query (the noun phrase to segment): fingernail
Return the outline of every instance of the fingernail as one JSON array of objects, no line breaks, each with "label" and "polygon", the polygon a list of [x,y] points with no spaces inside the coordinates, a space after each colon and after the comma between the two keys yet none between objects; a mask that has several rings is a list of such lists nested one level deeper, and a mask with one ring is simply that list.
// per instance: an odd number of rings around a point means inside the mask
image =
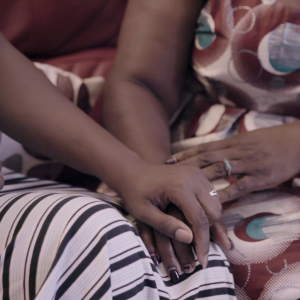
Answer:
[{"label": "fingernail", "polygon": [[229,239],[231,246],[230,250],[234,250],[235,248],[235,246],[232,240],[229,238]]},{"label": "fingernail", "polygon": [[175,233],[175,238],[177,241],[189,244],[192,242],[193,237],[191,233],[192,232],[189,232],[183,229],[178,229]]},{"label": "fingernail", "polygon": [[186,265],[184,266],[183,267],[183,272],[188,274],[193,272],[193,269],[191,265]]},{"label": "fingernail", "polygon": [[166,161],[165,164],[175,164],[177,161],[176,157],[172,157]]},{"label": "fingernail", "polygon": [[173,269],[169,270],[169,275],[171,279],[174,283],[177,283],[179,280],[179,274],[177,270],[176,269]]},{"label": "fingernail", "polygon": [[155,255],[151,255],[151,258],[155,266],[157,267],[159,264],[157,257]]},{"label": "fingernail", "polygon": [[202,266],[203,269],[206,269],[208,264],[208,254],[206,254],[203,259]]}]

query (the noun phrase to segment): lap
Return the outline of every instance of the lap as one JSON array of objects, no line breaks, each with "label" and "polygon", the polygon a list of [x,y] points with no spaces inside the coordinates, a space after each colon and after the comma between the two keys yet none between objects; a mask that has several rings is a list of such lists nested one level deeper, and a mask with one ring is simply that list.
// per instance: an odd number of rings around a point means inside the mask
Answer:
[{"label": "lap", "polygon": [[[5,191],[0,194],[0,253],[1,257],[0,270],[0,293],[11,296],[3,299],[114,299],[191,299],[207,298],[212,299],[235,299],[232,276],[227,259],[218,247],[212,243],[210,253],[208,269],[202,270],[198,261],[195,273],[180,275],[180,281],[176,284],[172,283],[161,265],[156,269],[132,223],[131,219],[117,202],[103,196],[103,200],[89,196],[89,191],[73,191],[65,186],[59,194],[59,186],[47,186],[45,192],[45,181],[40,191],[37,180],[34,189],[26,189],[26,178],[15,173],[14,184],[19,187],[19,192],[13,192],[13,186],[7,185]],[[14,173],[7,173],[6,179],[11,181]],[[33,182],[28,181],[29,186]]]}]

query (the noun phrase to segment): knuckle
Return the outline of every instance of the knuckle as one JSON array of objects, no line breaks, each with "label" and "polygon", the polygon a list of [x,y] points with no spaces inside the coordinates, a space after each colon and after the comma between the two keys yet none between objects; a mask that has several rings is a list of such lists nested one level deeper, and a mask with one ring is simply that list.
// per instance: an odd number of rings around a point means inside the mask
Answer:
[{"label": "knuckle", "polygon": [[190,176],[192,177],[196,177],[200,175],[201,173],[199,167],[193,166],[192,165],[189,169]]},{"label": "knuckle", "polygon": [[203,144],[198,145],[198,150],[197,148],[198,152],[198,153],[205,152],[209,150],[208,144],[207,143],[203,143]]},{"label": "knuckle", "polygon": [[247,190],[247,185],[245,181],[242,181],[238,180],[234,185],[236,190],[239,192],[243,192]]},{"label": "knuckle", "polygon": [[200,155],[199,154],[198,161],[200,166],[209,165],[211,162],[212,161],[211,154],[207,152],[204,153]]},{"label": "knuckle", "polygon": [[199,219],[198,217],[197,224],[199,227],[200,228],[204,230],[208,230],[210,226],[210,223],[208,218],[206,217],[200,217]]},{"label": "knuckle", "polygon": [[219,191],[219,195],[221,203],[223,203],[229,200],[230,198],[231,200],[231,194],[229,189],[223,189],[220,193]]},{"label": "knuckle", "polygon": [[262,166],[258,166],[260,167],[256,169],[255,172],[258,175],[262,175],[260,176],[272,178],[273,177],[273,173],[271,169],[272,168],[269,168],[264,165]]},{"label": "knuckle", "polygon": [[243,150],[247,152],[246,158],[245,156],[245,161],[249,163],[256,163],[261,161],[266,157],[266,153],[263,151],[258,150],[254,149],[249,149],[245,150],[245,149]]},{"label": "knuckle", "polygon": [[222,216],[222,212],[221,211],[217,211],[213,213],[210,217],[211,222],[212,224],[218,222],[220,220]]},{"label": "knuckle", "polygon": [[222,177],[226,175],[226,171],[224,167],[224,163],[217,163],[213,165],[214,172],[218,177]]},{"label": "knuckle", "polygon": [[268,174],[267,176],[266,174],[263,180],[264,186],[269,187],[270,187],[274,185],[276,181],[275,176],[274,174]]},{"label": "knuckle", "polygon": [[182,193],[182,191],[186,189],[187,187],[187,182],[179,180],[177,181],[175,181],[170,185],[169,190],[169,195],[172,197],[176,197]]}]

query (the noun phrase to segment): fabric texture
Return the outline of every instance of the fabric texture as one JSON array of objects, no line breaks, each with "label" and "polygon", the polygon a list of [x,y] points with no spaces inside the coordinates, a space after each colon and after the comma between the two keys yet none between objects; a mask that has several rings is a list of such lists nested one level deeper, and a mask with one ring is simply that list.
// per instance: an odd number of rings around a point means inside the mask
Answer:
[{"label": "fabric texture", "polygon": [[0,298],[7,300],[33,299],[37,300],[58,299],[118,299],[122,300],[129,299],[145,300],[156,299],[210,299],[217,300],[236,299],[234,289],[233,280],[229,265],[222,251],[212,242],[210,248],[208,268],[204,271],[197,261],[196,271],[189,275],[181,274],[179,283],[172,283],[161,264],[156,268],[132,223],[132,219],[124,210],[117,199],[50,181],[43,181],[26,177],[4,168],[3,173],[5,181],[5,186],[0,195]]},{"label": "fabric texture", "polygon": [[[185,119],[191,122],[183,122],[184,128],[179,129],[188,139],[174,143],[172,151],[176,152],[203,143],[223,139],[240,133],[297,121],[300,116],[299,94],[300,90],[299,64],[300,35],[300,10],[286,5],[278,0],[210,0],[199,16],[197,30],[195,35],[194,68],[198,79],[203,85],[205,92],[195,96],[193,101],[194,113],[185,113]],[[300,298],[300,258],[299,254],[300,244],[300,217],[299,178],[294,178],[287,187],[290,192],[284,192],[279,189],[253,193],[230,203],[223,208],[229,236],[235,244],[235,250],[225,253],[232,267],[238,300],[252,300],[283,299],[296,300]],[[231,182],[225,180],[220,180],[214,183],[218,189],[227,187]]]},{"label": "fabric texture", "polygon": [[198,21],[198,26],[195,38],[194,67],[199,79],[205,87],[212,100],[225,105],[265,112],[300,117],[299,100],[300,96],[300,81],[299,77],[300,63],[300,22],[299,18],[300,10],[284,4],[278,0],[255,0],[251,1],[241,0],[210,0],[202,11]]},{"label": "fabric texture", "polygon": [[15,47],[24,54],[32,59],[44,58],[50,58],[90,49],[105,47],[115,47],[126,6],[128,0],[88,0],[83,3],[81,0],[54,0],[50,1],[44,0],[2,0],[0,3],[0,30]]}]

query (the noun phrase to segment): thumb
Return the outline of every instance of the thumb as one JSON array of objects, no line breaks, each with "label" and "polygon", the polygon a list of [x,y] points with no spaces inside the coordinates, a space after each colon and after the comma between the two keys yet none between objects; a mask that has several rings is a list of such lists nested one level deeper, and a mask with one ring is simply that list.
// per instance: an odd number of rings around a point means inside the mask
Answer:
[{"label": "thumb", "polygon": [[191,229],[185,224],[181,221],[175,218],[164,213],[150,203],[149,202],[143,210],[145,212],[136,216],[140,221],[145,223],[154,228],[161,233],[179,242],[184,242],[182,243],[190,244],[193,239],[193,235]]}]

